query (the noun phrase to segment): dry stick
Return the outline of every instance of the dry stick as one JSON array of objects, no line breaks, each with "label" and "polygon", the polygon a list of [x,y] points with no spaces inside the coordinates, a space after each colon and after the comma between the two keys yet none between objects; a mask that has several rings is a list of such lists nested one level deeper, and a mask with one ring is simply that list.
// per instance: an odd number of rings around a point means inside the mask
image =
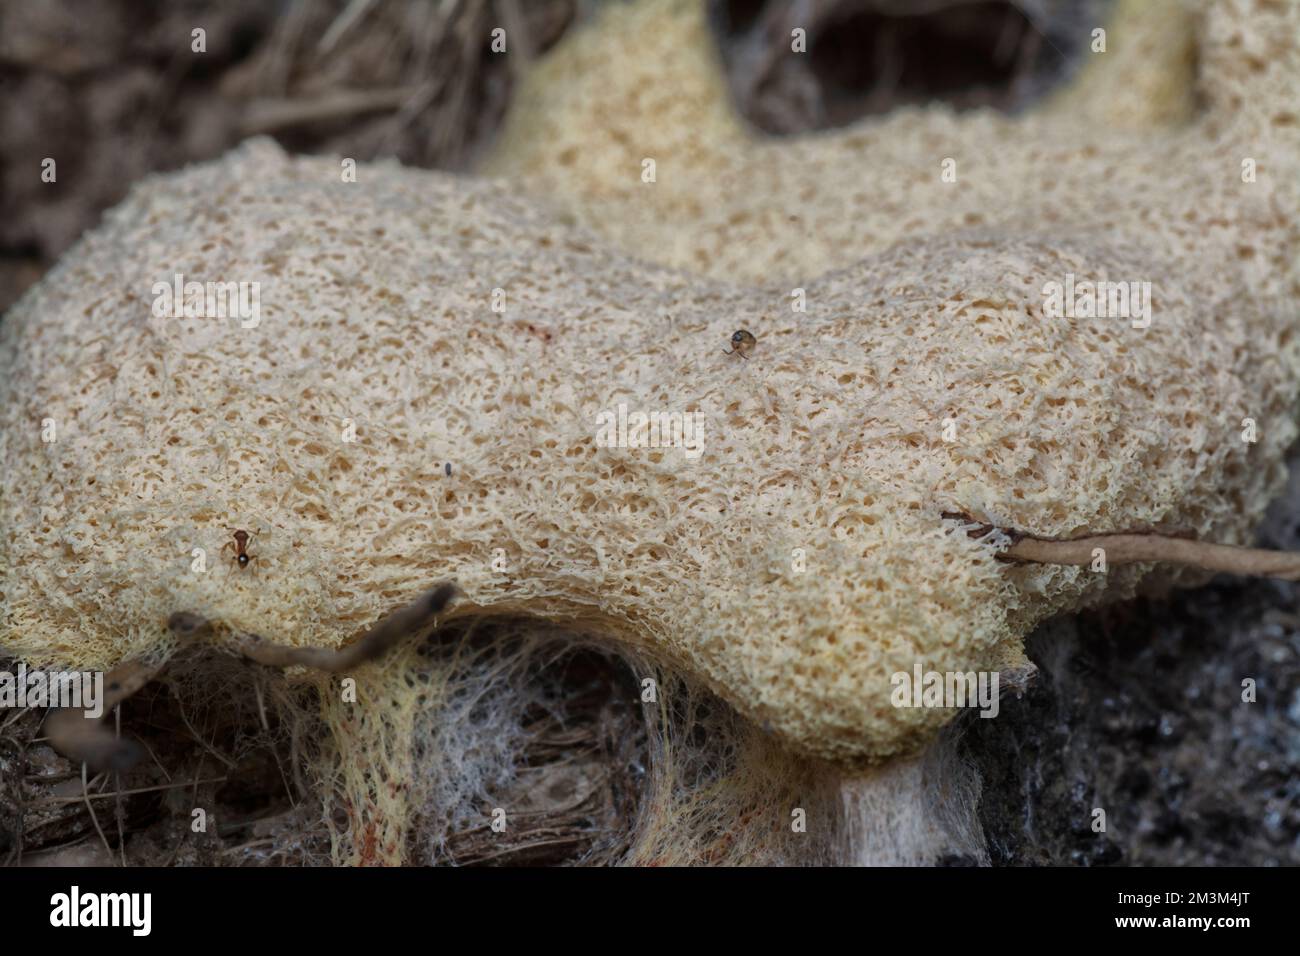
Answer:
[{"label": "dry stick", "polygon": [[246,106],[241,131],[243,136],[259,135],[318,121],[328,121],[363,113],[386,112],[399,108],[420,90],[414,87],[402,87],[394,89],[338,91],[314,100],[292,99],[268,99],[256,100]]},{"label": "dry stick", "polygon": [[1167,562],[1191,566],[1207,571],[1294,581],[1300,579],[1300,554],[1216,544],[1152,534],[1121,533],[1097,535],[1067,540],[1051,540],[1025,536],[1003,553],[1009,557],[1023,561],[1087,566],[1092,563],[1094,549],[1104,549],[1107,564],[1124,564],[1148,562]]},{"label": "dry stick", "polygon": [[[511,854],[548,846],[572,844],[585,835],[585,834],[549,839],[545,839],[530,843],[507,847],[487,855],[473,858],[476,864]],[[598,833],[604,831],[591,831]]]},{"label": "dry stick", "polygon": [[356,22],[362,18],[373,4],[373,0],[351,0],[348,6],[336,17],[318,43],[316,52],[320,55],[327,55]]},{"label": "dry stick", "polygon": [[261,687],[261,675],[257,673],[254,677],[254,688],[259,711],[260,720],[263,730],[269,732],[270,729]]},{"label": "dry stick", "polygon": [[[460,591],[450,582],[438,585],[409,604],[393,612],[351,644],[338,650],[293,647],[269,643],[256,634],[240,634],[240,649],[246,657],[260,664],[281,667],[303,665],[336,674],[377,658],[406,637],[424,632]],[[71,759],[97,770],[128,770],[141,755],[141,746],[134,741],[122,739],[104,727],[101,718],[87,718],[79,708],[52,709],[44,722],[45,737],[56,750]],[[103,713],[107,714],[151,680],[160,671],[160,665],[134,659],[121,664],[104,675]],[[176,612],[167,623],[178,637],[192,637],[212,631],[212,623],[193,612]],[[200,744],[228,766],[234,767],[233,761],[215,751],[190,725],[178,695],[177,703],[183,721]]]},{"label": "dry stick", "polygon": [[233,769],[237,766],[237,762],[223,754],[205,740],[194,727],[188,719],[179,693],[174,686],[169,688],[172,692],[177,704],[179,715],[192,736],[201,746],[229,768]]},{"label": "dry stick", "polygon": [[[73,760],[90,766],[98,772],[106,769],[125,770],[135,763],[141,748],[134,741],[121,739],[104,727],[102,718],[87,718],[80,708],[60,708],[51,710],[44,723],[45,737],[56,750]],[[117,705],[143,687],[158,671],[159,666],[138,660],[126,662],[104,674],[103,714],[111,713]]]},{"label": "dry stick", "polygon": [[295,783],[297,784],[299,793],[307,793],[308,789],[304,782],[301,766],[299,741],[300,721],[296,717],[291,720],[290,741],[291,748],[290,757],[291,766],[293,770]]},{"label": "dry stick", "polygon": [[90,800],[87,778],[87,766],[84,761],[82,764],[82,784],[85,803],[93,824],[105,847],[111,862],[113,858],[111,847],[103,830],[100,825]]},{"label": "dry stick", "polygon": [[172,779],[171,775],[161,763],[152,749],[143,738],[139,741],[155,764],[170,783]]},{"label": "dry stick", "polygon": [[234,847],[224,848],[218,851],[220,855],[232,855],[247,850],[251,848],[268,844],[274,844],[276,838],[270,837],[257,839]]},{"label": "dry stick", "polygon": [[[423,633],[433,624],[435,616],[444,609],[459,592],[454,584],[444,583],[430,590],[409,604],[391,613],[352,643],[338,650],[273,644],[258,635],[245,633],[237,634],[239,651],[256,663],[278,667],[305,666],[333,673],[345,672],[362,663],[378,658],[403,639]],[[190,637],[211,631],[212,623],[199,615],[189,612],[178,612],[169,619],[169,626],[179,637]]]},{"label": "dry stick", "polygon": [[[970,535],[980,537],[999,529],[1013,541],[999,556],[1007,559],[1029,563],[1089,566],[1095,561],[1094,550],[1101,549],[1109,566],[1139,563],[1173,563],[1197,568],[1209,572],[1273,578],[1292,581],[1300,580],[1300,553],[1276,551],[1217,544],[1155,533],[1129,532],[1098,534],[1069,539],[1046,539],[981,523]],[[973,522],[969,515],[946,512],[943,517]]]},{"label": "dry stick", "polygon": [[[90,794],[86,796],[50,797],[33,804],[34,808],[84,802],[86,800],[107,799],[175,789],[180,789],[191,786],[191,782],[180,782],[146,787],[134,788],[106,793]],[[228,780],[228,775],[197,781],[201,784],[224,782]]]},{"label": "dry stick", "polygon": [[198,796],[197,798],[198,789],[202,782],[200,778],[203,770],[203,764],[207,757],[206,751],[199,754],[199,760],[195,770],[195,775],[192,787],[192,795],[191,800],[194,805],[198,805]]},{"label": "dry stick", "polygon": [[276,764],[290,802],[291,807],[294,811],[298,809],[298,802],[292,789],[277,751],[272,746],[271,753]]},{"label": "dry stick", "polygon": [[[119,770],[114,770],[114,784],[118,794],[115,800],[115,815],[118,829],[119,843],[119,851],[123,868],[128,866],[125,851],[125,828],[124,811],[120,793],[122,787],[121,774]],[[121,740],[121,706],[114,708],[115,724],[115,737],[119,747]]]}]

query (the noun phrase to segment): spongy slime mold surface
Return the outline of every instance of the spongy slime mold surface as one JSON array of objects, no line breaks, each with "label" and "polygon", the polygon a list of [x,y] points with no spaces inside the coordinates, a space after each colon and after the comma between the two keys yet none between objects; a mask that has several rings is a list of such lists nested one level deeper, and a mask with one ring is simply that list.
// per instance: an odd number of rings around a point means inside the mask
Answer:
[{"label": "spongy slime mold surface", "polygon": [[[253,140],[218,162],[147,180],[14,308],[0,327],[0,457],[5,463],[0,533],[0,646],[34,664],[106,668],[131,655],[168,653],[167,617],[184,609],[282,643],[333,647],[439,580],[454,579],[467,596],[451,615],[526,614],[591,633],[685,673],[803,756],[859,764],[917,751],[953,716],[951,710],[891,707],[890,674],[902,670],[989,671],[1022,665],[1021,638],[1048,615],[1133,591],[1150,569],[1013,568],[997,560],[997,539],[971,540],[945,511],[1048,536],[1149,527],[1242,543],[1285,478],[1281,454],[1295,436],[1300,13],[1295,3],[1227,1],[1197,12],[1200,113],[1139,132],[1049,107],[1017,119],[915,108],[830,135],[758,144],[723,110],[692,6],[648,4],[615,11],[540,67],[488,172],[510,179],[473,179],[372,163],[345,182],[337,158],[290,158],[269,141]],[[422,697],[403,679],[414,660],[403,653],[357,672],[361,708],[321,694],[356,813],[383,820],[374,854],[398,859]],[[1069,277],[1151,282],[1151,323],[1055,317],[1044,308],[1044,284]],[[154,314],[155,289],[185,280],[260,283],[260,320]],[[693,447],[636,447],[601,441],[600,421],[624,413],[672,412],[701,422]],[[232,527],[258,530],[251,574],[220,554]],[[675,50],[673,81],[644,87],[656,43]],[[721,352],[737,327],[759,339],[747,361]],[[650,10],[685,32],[622,29]],[[657,182],[642,181],[642,158],[657,156]],[[1257,442],[1241,441],[1244,417],[1257,422]],[[808,308],[791,310],[796,285]]]}]

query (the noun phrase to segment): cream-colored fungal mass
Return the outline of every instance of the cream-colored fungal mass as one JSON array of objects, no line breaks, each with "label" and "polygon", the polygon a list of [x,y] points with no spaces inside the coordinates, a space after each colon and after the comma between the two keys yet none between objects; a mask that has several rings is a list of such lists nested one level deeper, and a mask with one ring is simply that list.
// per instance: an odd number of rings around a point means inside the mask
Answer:
[{"label": "cream-colored fungal mass", "polygon": [[[695,4],[613,5],[534,70],[483,180],[371,163],[345,183],[338,158],[290,158],[269,141],[251,141],[220,161],[145,181],[20,301],[0,326],[0,593],[0,646],[34,663],[94,668],[169,649],[167,617],[184,609],[285,644],[333,647],[444,578],[465,591],[452,616],[519,611],[601,633],[690,674],[802,753],[857,763],[916,750],[954,713],[890,705],[893,672],[998,670],[1023,663],[1021,639],[1046,616],[1131,592],[1152,570],[1027,567],[999,562],[997,537],[974,540],[945,511],[1047,536],[1152,527],[1243,543],[1284,480],[1283,452],[1296,435],[1300,13],[1295,2],[1224,2],[1110,25],[1116,69],[1143,70],[1124,50],[1174,22],[1195,42],[1197,109],[1053,100],[1021,118],[912,108],[835,133],[759,142],[731,115]],[[413,695],[392,665],[374,665],[357,679],[407,717],[351,716],[329,699],[332,725],[355,760],[401,780]],[[1045,285],[1100,280],[1150,284],[1150,323],[1051,314]],[[260,283],[260,319],[156,316],[155,287],[185,281]],[[671,413],[702,422],[696,447],[643,447],[602,426],[625,413]],[[1159,78],[1083,86],[1093,61],[1075,89],[1155,97]],[[230,527],[256,531],[248,570],[230,563]],[[740,327],[758,337],[748,358],[722,353]],[[1167,56],[1152,69],[1187,70],[1185,59]]]}]

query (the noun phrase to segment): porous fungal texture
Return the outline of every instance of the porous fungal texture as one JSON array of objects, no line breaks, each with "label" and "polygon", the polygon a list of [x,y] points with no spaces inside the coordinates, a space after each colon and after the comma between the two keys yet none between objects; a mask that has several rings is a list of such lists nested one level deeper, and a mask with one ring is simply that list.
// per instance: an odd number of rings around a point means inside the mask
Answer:
[{"label": "porous fungal texture", "polygon": [[[1292,291],[1296,267],[1289,216],[1296,199],[1298,8],[1292,0],[1122,0],[1104,25],[1106,52],[1093,53],[1091,32],[1078,38],[1086,57],[1074,82],[1025,115],[1010,117],[986,110],[956,113],[943,104],[904,109],[838,131],[797,138],[760,138],[733,117],[702,4],[686,0],[644,0],[606,6],[589,29],[572,33],[524,80],[484,174],[506,177],[640,257],[732,280],[802,282],[890,249],[905,239],[963,235],[1013,235],[1040,239],[1093,234],[1142,242],[1168,258],[1206,256],[1223,285],[1248,269],[1256,293]],[[1272,170],[1253,184],[1241,183],[1241,162],[1249,156]],[[956,182],[941,182],[941,163],[955,159]],[[655,159],[655,183],[642,182],[642,162]],[[811,35],[807,56],[817,56],[817,36]]]},{"label": "porous fungal texture", "polygon": [[[1134,590],[1150,569],[1007,567],[993,537],[973,541],[945,511],[1045,536],[1151,527],[1242,543],[1283,480],[1282,452],[1296,434],[1298,6],[1223,1],[1191,12],[1200,110],[1190,119],[1132,131],[1083,106],[1075,116],[1048,107],[1019,119],[914,108],[841,132],[772,143],[753,141],[729,112],[695,4],[613,5],[539,67],[491,166],[495,182],[368,164],[345,183],[338,158],[290,158],[269,141],[251,141],[218,162],[147,180],[13,309],[0,328],[0,457],[5,463],[0,533],[0,646],[34,664],[106,668],[130,656],[168,653],[167,617],[182,609],[283,644],[334,647],[440,580],[455,579],[466,596],[447,616],[527,614],[611,641],[699,683],[803,757],[863,764],[918,750],[954,715],[949,709],[892,707],[890,675],[901,670],[984,671],[1023,665],[1021,638],[1045,616]],[[410,646],[355,673],[357,704],[322,679],[322,707],[335,755],[324,766],[346,798],[335,856],[346,861],[403,860],[413,807],[454,816],[455,795],[421,792],[421,700]],[[1042,287],[1067,276],[1152,283],[1152,324],[1048,316]],[[185,280],[260,283],[261,321],[153,315],[154,287]],[[598,417],[623,405],[632,413],[700,413],[700,449],[602,446]],[[256,531],[248,569],[229,562],[230,527]],[[720,354],[740,326],[759,339],[749,359]],[[657,182],[641,181],[644,157],[657,158]],[[807,312],[792,312],[792,287],[805,289]],[[956,160],[957,182],[940,181],[944,158]],[[1257,442],[1241,441],[1245,417],[1255,419]]]}]

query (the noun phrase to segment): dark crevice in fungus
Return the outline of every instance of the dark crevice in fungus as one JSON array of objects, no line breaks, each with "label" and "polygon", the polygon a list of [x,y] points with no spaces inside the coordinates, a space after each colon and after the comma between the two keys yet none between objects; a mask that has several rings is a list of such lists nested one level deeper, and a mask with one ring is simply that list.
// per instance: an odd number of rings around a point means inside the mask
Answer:
[{"label": "dark crevice in fungus", "polygon": [[[1083,53],[1092,28],[1102,22],[1107,0],[1089,0],[1068,6],[1036,0],[857,0],[849,3],[832,0],[795,5],[744,0],[715,0],[712,10],[739,109],[759,128],[773,135],[843,126],[866,116],[886,113],[901,107],[943,102],[959,110],[987,107],[1013,114],[1031,105],[1069,78]],[[805,30],[807,52],[792,52],[792,30]]]},{"label": "dark crevice in fungus", "polygon": [[[472,866],[605,864],[620,861],[631,845],[651,759],[650,733],[637,664],[608,646],[536,619],[492,616],[454,621],[421,648],[421,663],[410,678],[420,684],[445,679],[447,691],[432,710],[422,708],[416,734],[416,762],[428,776],[450,776],[450,768],[470,754],[484,785],[442,788],[415,810],[409,842],[410,859]],[[500,807],[502,825],[494,829],[494,812]]]},{"label": "dark crevice in fungus", "polygon": [[[131,732],[136,761],[93,772],[80,759],[91,755],[76,742],[89,735],[97,745],[118,741],[116,720],[87,721],[79,710],[53,711],[43,724],[37,707],[18,712],[0,739],[0,863],[175,865],[304,865],[328,863],[330,849],[311,769],[323,740],[317,691],[204,644],[176,651],[163,668],[137,667],[141,684],[115,703],[122,733]],[[71,737],[55,740],[50,718],[67,713]],[[16,744],[16,752],[9,756],[4,743]]]}]

